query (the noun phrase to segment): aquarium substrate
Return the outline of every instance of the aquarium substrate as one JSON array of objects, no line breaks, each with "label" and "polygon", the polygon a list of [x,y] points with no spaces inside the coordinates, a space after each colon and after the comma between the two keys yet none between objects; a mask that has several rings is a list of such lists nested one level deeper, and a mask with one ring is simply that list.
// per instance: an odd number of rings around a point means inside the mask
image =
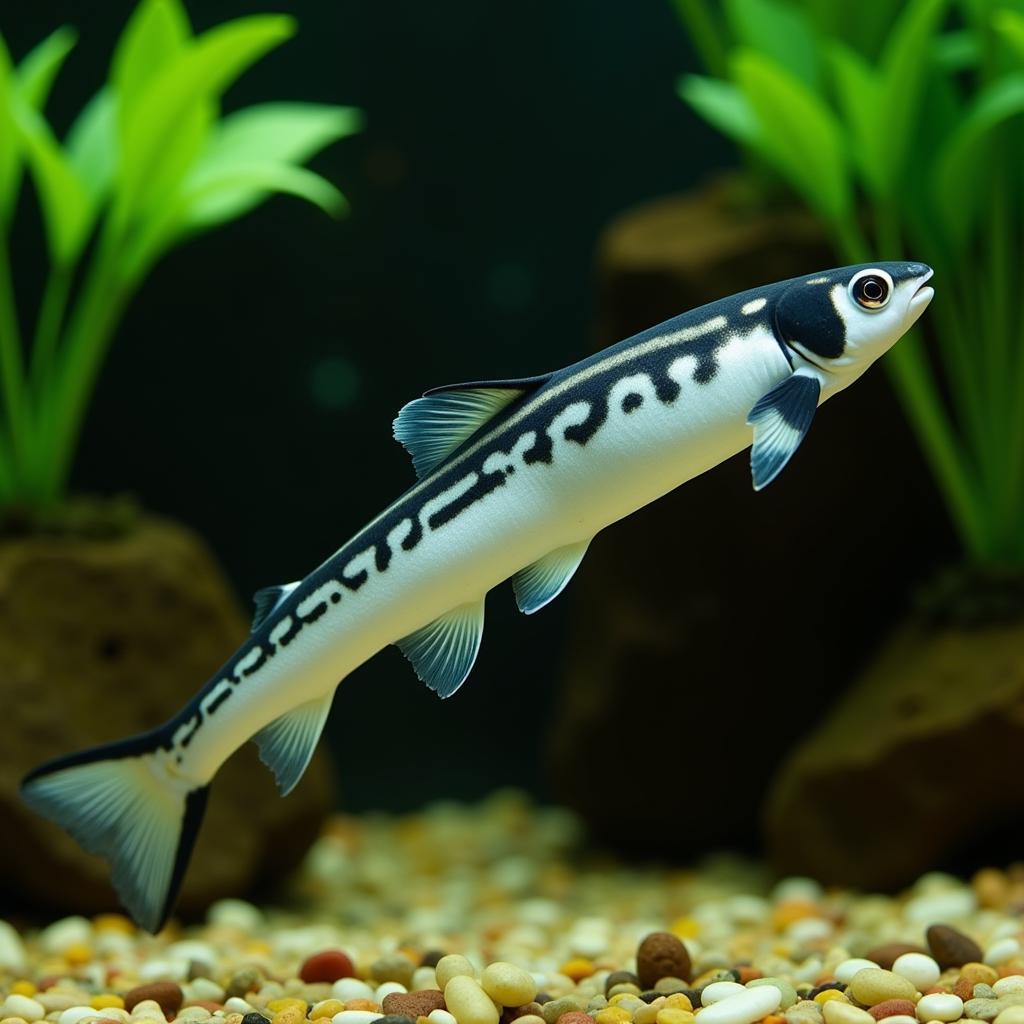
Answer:
[{"label": "aquarium substrate", "polygon": [[119,914],[63,918],[39,930],[0,921],[0,1024],[164,1024],[169,1021],[235,1024],[512,1024],[798,1024],[923,1024],[961,1020],[1024,1024],[1024,868],[982,870],[967,882],[944,874],[928,874],[899,896],[866,895],[794,878],[771,882],[763,868],[728,857],[713,858],[697,869],[636,868],[587,852],[576,820],[563,810],[537,807],[517,794],[504,792],[479,805],[440,804],[409,816],[337,817],[331,820],[278,906],[264,908],[233,898],[211,905],[203,925],[172,925],[154,938]]}]

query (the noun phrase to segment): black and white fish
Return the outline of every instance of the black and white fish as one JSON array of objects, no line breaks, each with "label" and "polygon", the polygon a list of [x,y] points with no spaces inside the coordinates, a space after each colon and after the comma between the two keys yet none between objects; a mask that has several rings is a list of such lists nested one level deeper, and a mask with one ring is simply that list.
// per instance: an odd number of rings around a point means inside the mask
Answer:
[{"label": "black and white fish", "polygon": [[35,810],[66,828],[87,849],[109,859],[120,898],[136,920],[150,931],[161,928],[175,901],[202,817],[209,785],[222,762],[251,738],[285,794],[298,783],[319,740],[338,682],[388,644],[400,646],[420,678],[443,698],[453,695],[470,673],[480,644],[487,591],[510,577],[520,610],[533,614],[557,596],[571,579],[595,533],[752,444],[753,485],[759,490],[775,479],[801,443],[820,404],[853,382],[918,320],[933,295],[930,268],[919,263],[890,262],[831,270],[758,288],[693,310],[554,373],[515,380],[484,381],[437,389],[403,407],[393,433],[411,454],[419,481],[303,580],[258,592],[251,636],[175,718],[146,734],[51,761],[25,778],[21,794]]}]

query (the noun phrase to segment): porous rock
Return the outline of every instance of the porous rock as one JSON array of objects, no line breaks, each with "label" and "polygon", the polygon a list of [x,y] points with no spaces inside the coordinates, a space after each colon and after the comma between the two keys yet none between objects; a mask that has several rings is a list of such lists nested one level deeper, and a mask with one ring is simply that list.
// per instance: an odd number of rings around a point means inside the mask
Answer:
[{"label": "porous rock", "polygon": [[[17,785],[23,775],[46,759],[137,734],[159,725],[181,709],[247,634],[247,620],[205,545],[190,531],[170,521],[144,516],[125,534],[99,539],[34,536],[0,539],[0,702],[5,714],[4,744],[0,745],[0,834],[19,836],[19,842],[0,844],[0,892],[4,905],[56,910],[72,906],[87,914],[118,907],[105,861],[85,854],[63,830],[31,812],[18,796]],[[199,914],[212,901],[283,877],[303,857],[334,801],[333,774],[321,748],[300,785],[287,801],[279,798],[270,773],[260,764],[253,744],[246,744],[221,770],[211,790],[206,819],[217,827],[201,829],[178,909]]]},{"label": "porous rock", "polygon": [[674,934],[663,932],[655,932],[647,935],[640,943],[637,952],[637,972],[642,988],[653,988],[660,979],[667,977],[689,979],[692,971],[690,956],[683,942]]}]

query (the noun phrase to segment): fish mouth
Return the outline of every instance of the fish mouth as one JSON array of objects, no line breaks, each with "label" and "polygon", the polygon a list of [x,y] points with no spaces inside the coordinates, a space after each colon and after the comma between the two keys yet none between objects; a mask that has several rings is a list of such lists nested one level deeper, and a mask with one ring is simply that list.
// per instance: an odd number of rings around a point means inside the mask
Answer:
[{"label": "fish mouth", "polygon": [[922,314],[934,296],[934,289],[927,284],[934,274],[934,270],[930,268],[919,280],[918,288],[911,297],[908,308],[909,325],[913,324]]}]

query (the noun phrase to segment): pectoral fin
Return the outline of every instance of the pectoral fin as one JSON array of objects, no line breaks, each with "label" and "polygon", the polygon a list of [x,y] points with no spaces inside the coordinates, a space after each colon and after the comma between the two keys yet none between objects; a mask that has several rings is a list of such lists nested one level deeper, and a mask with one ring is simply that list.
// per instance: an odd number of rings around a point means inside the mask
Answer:
[{"label": "pectoral fin", "polygon": [[812,373],[801,368],[775,386],[754,405],[747,417],[747,423],[755,428],[751,457],[752,476],[754,489],[759,491],[772,482],[789,461],[809,429],[819,401],[821,388],[818,378]]},{"label": "pectoral fin", "polygon": [[325,697],[304,703],[276,719],[253,736],[253,740],[258,745],[260,758],[272,771],[281,794],[286,796],[300,780],[312,757],[330,710],[333,698],[333,689]]},{"label": "pectoral fin", "polygon": [[519,609],[526,614],[531,614],[539,610],[559,595],[566,586],[580,565],[590,543],[589,538],[583,542],[559,548],[516,573],[512,579],[514,591]]},{"label": "pectoral fin", "polygon": [[457,691],[470,672],[476,659],[481,640],[484,620],[484,600],[463,604],[395,643],[411,663],[418,677],[442,698],[448,698]]}]

